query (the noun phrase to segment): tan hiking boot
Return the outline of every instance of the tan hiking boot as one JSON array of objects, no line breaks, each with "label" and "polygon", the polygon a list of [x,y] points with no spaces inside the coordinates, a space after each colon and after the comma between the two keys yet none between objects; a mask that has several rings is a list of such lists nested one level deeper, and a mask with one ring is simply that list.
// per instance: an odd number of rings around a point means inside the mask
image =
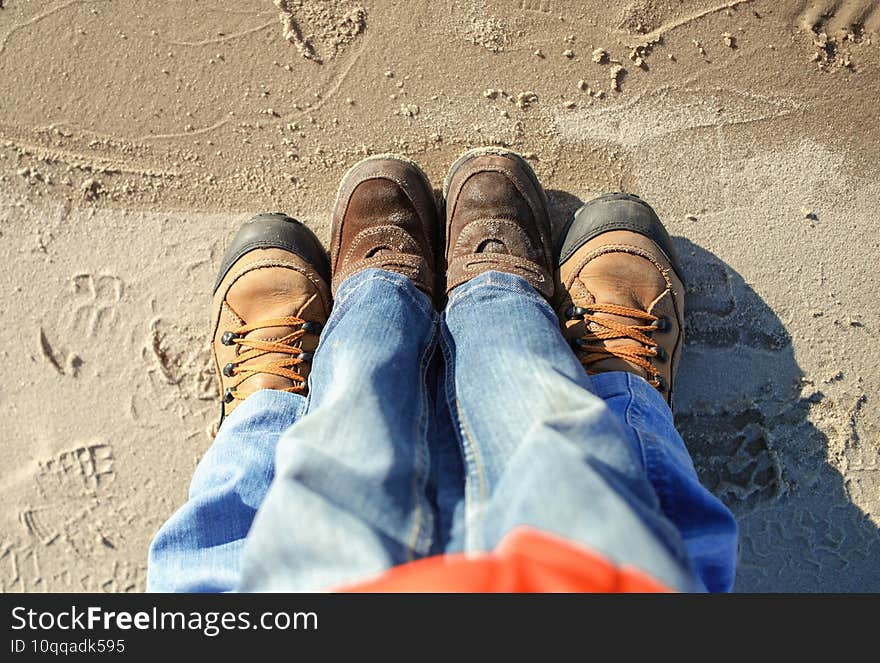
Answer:
[{"label": "tan hiking boot", "polygon": [[589,375],[612,371],[627,371],[647,379],[672,405],[673,385],[684,338],[684,290],[678,258],[669,236],[653,209],[636,196],[617,193],[600,197],[586,204],[578,210],[565,233],[559,261],[559,281],[556,308],[564,332]]},{"label": "tan hiking boot", "polygon": [[418,166],[410,160],[394,155],[378,155],[362,160],[351,168],[342,180],[333,213],[330,255],[333,293],[346,278],[364,269],[373,268],[396,272],[410,278],[418,288],[433,297],[435,289],[436,262],[435,257],[438,228],[437,207],[435,197],[427,178]]},{"label": "tan hiking boot", "polygon": [[551,233],[548,208],[545,193],[529,164],[517,154],[498,148],[482,148],[466,152],[450,169],[444,188],[446,223],[447,292],[486,271],[495,270],[514,274],[523,277],[546,298],[552,297],[554,289]]},{"label": "tan hiking boot", "polygon": [[317,347],[320,332],[330,313],[329,266],[323,247],[311,231],[299,221],[278,213],[258,215],[244,224],[225,253],[214,290],[212,346],[222,394],[221,420],[232,412],[241,401],[260,389],[273,389],[304,394],[313,354]]}]

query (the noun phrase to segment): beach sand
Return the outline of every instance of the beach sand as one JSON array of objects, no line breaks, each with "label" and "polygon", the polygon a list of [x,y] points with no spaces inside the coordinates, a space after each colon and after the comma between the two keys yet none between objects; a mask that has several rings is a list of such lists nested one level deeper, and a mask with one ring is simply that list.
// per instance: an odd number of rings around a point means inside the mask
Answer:
[{"label": "beach sand", "polygon": [[220,406],[208,341],[210,290],[223,248],[241,222],[258,211],[280,210],[303,220],[325,241],[337,182],[347,168],[364,155],[393,151],[416,159],[438,186],[450,163],[465,149],[486,144],[507,146],[525,155],[550,193],[557,228],[580,203],[602,192],[626,189],[650,201],[677,240],[688,285],[687,343],[678,381],[677,421],[703,481],[732,508],[742,526],[737,591],[880,591],[880,373],[875,345],[880,335],[880,223],[880,7],[873,1],[647,0],[618,4],[584,0],[252,0],[166,3],[129,0],[3,0],[0,11],[0,260],[0,308],[6,340],[0,347],[0,405],[5,421],[0,472],[0,591],[139,591],[145,588],[147,545],[160,524],[184,502],[193,468],[211,442]]}]

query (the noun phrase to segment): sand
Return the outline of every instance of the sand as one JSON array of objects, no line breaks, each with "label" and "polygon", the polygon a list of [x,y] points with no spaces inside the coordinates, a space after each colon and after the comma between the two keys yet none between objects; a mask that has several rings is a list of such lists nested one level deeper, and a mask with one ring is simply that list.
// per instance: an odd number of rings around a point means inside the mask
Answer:
[{"label": "sand", "polygon": [[418,160],[437,183],[460,151],[483,144],[505,145],[526,155],[549,190],[558,226],[577,205],[600,192],[626,189],[653,203],[679,244],[688,285],[688,339],[679,379],[678,422],[704,482],[737,513],[742,531],[737,591],[880,591],[880,470],[877,361],[880,235],[880,7],[870,1],[646,0],[619,4],[568,0],[339,0],[146,3],[129,0],[5,0],[0,11],[0,260],[0,307],[7,339],[0,349],[0,406],[6,417],[0,485],[0,588],[4,591],[141,591],[145,585],[147,543],[159,525],[184,501],[191,472],[211,441],[219,407],[207,340],[210,288],[223,248],[238,224],[257,211],[281,210],[305,220],[325,241],[336,184],[346,169],[363,155],[396,150]]}]

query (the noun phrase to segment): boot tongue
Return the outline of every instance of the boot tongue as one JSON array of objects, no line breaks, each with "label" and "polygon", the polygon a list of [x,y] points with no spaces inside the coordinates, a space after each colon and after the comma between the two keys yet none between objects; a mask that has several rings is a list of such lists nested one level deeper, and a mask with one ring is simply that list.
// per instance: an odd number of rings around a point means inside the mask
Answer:
[{"label": "boot tongue", "polygon": [[[590,369],[599,372],[618,371],[636,372],[641,376],[647,378],[647,372],[642,368],[617,357],[609,356],[608,358],[595,362]],[[644,321],[622,316],[599,312],[594,314],[595,318],[606,319],[627,325],[637,325],[644,324]],[[630,339],[611,339],[603,342],[606,348],[612,348],[630,346],[642,346],[637,341]],[[632,302],[623,303],[623,298],[619,297],[613,299],[597,296],[596,301],[602,303],[608,303],[612,302],[621,305],[631,307],[638,307]],[[591,327],[595,330],[602,329],[601,325],[592,322]]]},{"label": "boot tongue", "polygon": [[[292,297],[291,293],[299,290],[288,281],[304,278],[292,269],[267,269],[252,271],[242,277],[234,291],[247,294],[238,298],[231,292],[227,299],[230,305],[247,324],[258,324],[269,319],[295,316],[307,320],[323,320],[317,298],[307,292]],[[246,379],[239,387],[243,392],[248,394],[260,389],[283,389],[295,386],[295,382],[285,377],[260,373]],[[298,326],[261,327],[248,333],[243,338],[251,340],[275,340],[280,339],[298,330]],[[240,364],[240,368],[248,368],[281,360],[288,359],[291,355],[284,353],[266,353]],[[317,336],[307,335],[300,342],[304,351],[315,351]],[[306,378],[311,364],[301,364],[294,369]],[[250,348],[240,345],[240,353],[248,352]]]},{"label": "boot tongue", "polygon": [[[295,382],[284,377],[263,373],[258,373],[246,379],[239,387],[243,392],[248,393],[261,389],[283,389],[295,386]],[[246,334],[244,338],[252,340],[277,340],[295,331],[295,327],[269,327],[258,329]],[[240,368],[251,368],[258,365],[288,359],[290,355],[283,353],[266,353],[260,356],[240,364]],[[250,348],[242,345],[241,352],[247,352]]]},{"label": "boot tongue", "polygon": [[[665,290],[666,284],[661,274],[651,262],[641,257],[626,253],[608,253],[593,259],[581,271],[580,278],[594,298],[595,303],[613,304],[630,308],[647,311],[652,302]],[[648,377],[646,371],[640,367],[617,357],[608,357],[591,365],[590,370],[595,372],[618,371],[635,372],[643,377]],[[601,312],[596,312],[594,316],[601,319],[606,319],[622,324],[632,326],[645,324],[645,320]],[[623,338],[604,341],[605,347],[609,348],[632,346],[641,347],[639,341]],[[594,332],[602,327],[593,322]]]}]

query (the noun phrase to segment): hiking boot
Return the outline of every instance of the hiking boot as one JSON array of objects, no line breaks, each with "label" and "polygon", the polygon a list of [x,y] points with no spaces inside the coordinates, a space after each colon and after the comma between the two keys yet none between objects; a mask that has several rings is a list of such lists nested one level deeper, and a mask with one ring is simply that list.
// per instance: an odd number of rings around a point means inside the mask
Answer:
[{"label": "hiking boot", "polygon": [[620,193],[602,196],[582,206],[576,213],[565,233],[559,260],[559,281],[556,307],[563,331],[588,373],[592,375],[610,371],[627,371],[647,379],[672,405],[673,385],[684,338],[684,292],[679,261],[669,235],[652,208],[636,196]]},{"label": "hiking boot", "polygon": [[301,222],[279,213],[259,214],[243,225],[225,253],[214,289],[212,347],[221,387],[221,421],[243,400],[258,390],[269,389],[305,394],[312,356],[318,344],[320,332],[330,313],[331,301],[328,285],[330,270],[324,249],[311,231]]},{"label": "hiking boot", "polygon": [[330,255],[333,293],[346,278],[367,268],[383,269],[404,275],[431,298],[434,294],[436,269],[435,250],[437,243],[438,222],[435,196],[426,176],[414,162],[395,155],[378,155],[362,160],[351,168],[342,180],[333,212]]},{"label": "hiking boot", "polygon": [[446,225],[447,292],[486,271],[495,270],[521,276],[546,298],[552,297],[554,290],[551,232],[548,207],[544,191],[532,169],[523,158],[512,152],[496,148],[480,148],[466,153],[453,165],[446,179],[444,190]]}]

